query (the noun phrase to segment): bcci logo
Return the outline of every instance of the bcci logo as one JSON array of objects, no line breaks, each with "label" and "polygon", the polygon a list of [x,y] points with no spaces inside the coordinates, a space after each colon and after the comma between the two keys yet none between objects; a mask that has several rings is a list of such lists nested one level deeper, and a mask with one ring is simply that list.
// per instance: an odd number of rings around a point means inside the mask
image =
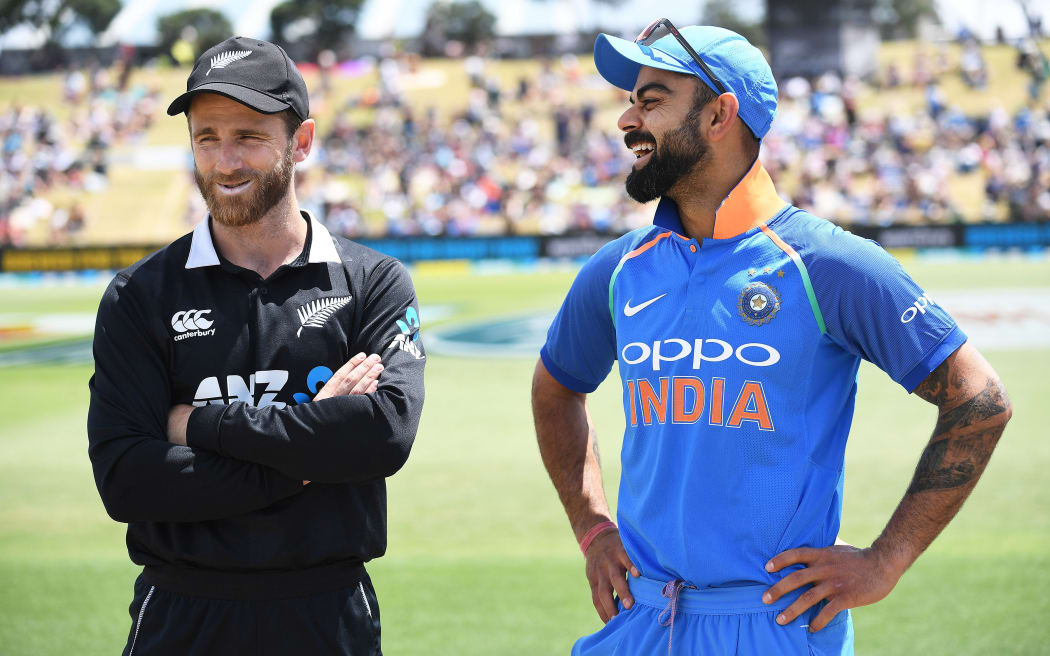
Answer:
[{"label": "bcci logo", "polygon": [[781,300],[777,291],[768,284],[761,282],[753,282],[744,287],[738,299],[738,311],[743,320],[750,325],[761,325],[767,323],[776,315],[780,308]]}]

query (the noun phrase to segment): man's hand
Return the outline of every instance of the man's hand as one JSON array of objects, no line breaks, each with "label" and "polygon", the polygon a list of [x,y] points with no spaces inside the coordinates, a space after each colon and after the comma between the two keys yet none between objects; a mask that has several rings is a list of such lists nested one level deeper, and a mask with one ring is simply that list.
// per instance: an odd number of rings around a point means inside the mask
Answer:
[{"label": "man's hand", "polygon": [[763,597],[764,603],[770,604],[790,592],[808,584],[813,585],[775,618],[780,625],[788,624],[815,604],[825,599],[829,602],[809,624],[809,631],[816,632],[823,628],[842,610],[875,603],[888,595],[904,572],[898,572],[874,549],[859,549],[846,543],[823,548],[799,548],[786,551],[774,557],[766,566],[767,571],[776,572],[793,564],[805,564],[805,568],[789,574],[770,588]]},{"label": "man's hand", "polygon": [[[313,400],[317,400],[342,395],[374,393],[378,387],[378,378],[383,370],[379,355],[367,356],[363,353],[359,353],[342,366],[320,390]],[[186,434],[188,419],[195,407],[185,404],[175,404],[169,412],[167,432],[168,441],[183,446],[187,444]]]},{"label": "man's hand", "polygon": [[626,609],[630,609],[633,604],[633,598],[628,587],[625,576],[628,571],[636,578],[641,574],[630,560],[622,544],[618,530],[607,530],[596,537],[587,549],[586,557],[586,573],[592,592],[592,602],[602,621],[606,623],[616,615],[618,610],[612,595],[613,591],[619,596]]},{"label": "man's hand", "polygon": [[168,441],[175,444],[184,446],[187,444],[186,437],[186,432],[188,420],[190,415],[194,409],[194,406],[186,404],[177,404],[171,408],[169,413],[167,431]]},{"label": "man's hand", "polygon": [[346,395],[375,393],[378,387],[378,378],[384,368],[379,355],[373,354],[366,357],[364,353],[359,353],[353,357],[332,375],[314,398],[315,402],[327,398]]}]

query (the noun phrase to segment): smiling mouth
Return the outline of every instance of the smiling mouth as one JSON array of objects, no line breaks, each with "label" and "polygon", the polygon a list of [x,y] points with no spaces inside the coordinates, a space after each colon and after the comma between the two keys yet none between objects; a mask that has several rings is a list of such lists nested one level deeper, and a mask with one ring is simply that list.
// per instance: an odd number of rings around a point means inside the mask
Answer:
[{"label": "smiling mouth", "polygon": [[238,183],[217,183],[217,186],[221,192],[228,194],[235,194],[240,192],[247,188],[251,184],[252,180],[248,180]]},{"label": "smiling mouth", "polygon": [[655,150],[655,144],[646,142],[647,143],[639,143],[632,146],[630,148],[637,158],[639,159],[648,155]]}]

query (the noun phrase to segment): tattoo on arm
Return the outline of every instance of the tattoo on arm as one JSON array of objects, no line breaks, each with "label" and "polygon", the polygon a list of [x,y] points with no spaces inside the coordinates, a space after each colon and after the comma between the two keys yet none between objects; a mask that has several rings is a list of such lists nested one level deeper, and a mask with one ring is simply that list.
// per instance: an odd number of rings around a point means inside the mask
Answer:
[{"label": "tattoo on arm", "polygon": [[[1002,431],[1002,424],[975,431],[970,427],[1005,412],[1009,406],[1005,391],[998,380],[989,379],[981,392],[950,410],[942,410],[932,439],[923,453],[908,491],[908,495],[924,491],[957,488],[975,481],[986,465]],[[945,382],[949,376],[943,363],[922,385],[924,391],[920,395],[932,402],[935,398],[943,403],[948,398],[951,387],[959,388],[955,380]],[[961,376],[950,376],[961,381]]]},{"label": "tattoo on arm", "polygon": [[595,458],[599,466],[601,466],[601,458],[597,438],[596,430],[592,426],[589,430],[589,435],[592,445],[592,451]]}]

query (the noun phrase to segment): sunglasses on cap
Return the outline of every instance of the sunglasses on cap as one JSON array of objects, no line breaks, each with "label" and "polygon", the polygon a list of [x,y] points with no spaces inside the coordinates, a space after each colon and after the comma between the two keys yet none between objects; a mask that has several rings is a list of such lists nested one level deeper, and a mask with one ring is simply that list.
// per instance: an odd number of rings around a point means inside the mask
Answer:
[{"label": "sunglasses on cap", "polygon": [[726,93],[727,89],[719,79],[669,20],[665,18],[661,18],[654,21],[641,31],[634,41],[637,45],[649,46],[668,34],[672,35],[683,47],[701,69],[715,85],[719,93]]}]

